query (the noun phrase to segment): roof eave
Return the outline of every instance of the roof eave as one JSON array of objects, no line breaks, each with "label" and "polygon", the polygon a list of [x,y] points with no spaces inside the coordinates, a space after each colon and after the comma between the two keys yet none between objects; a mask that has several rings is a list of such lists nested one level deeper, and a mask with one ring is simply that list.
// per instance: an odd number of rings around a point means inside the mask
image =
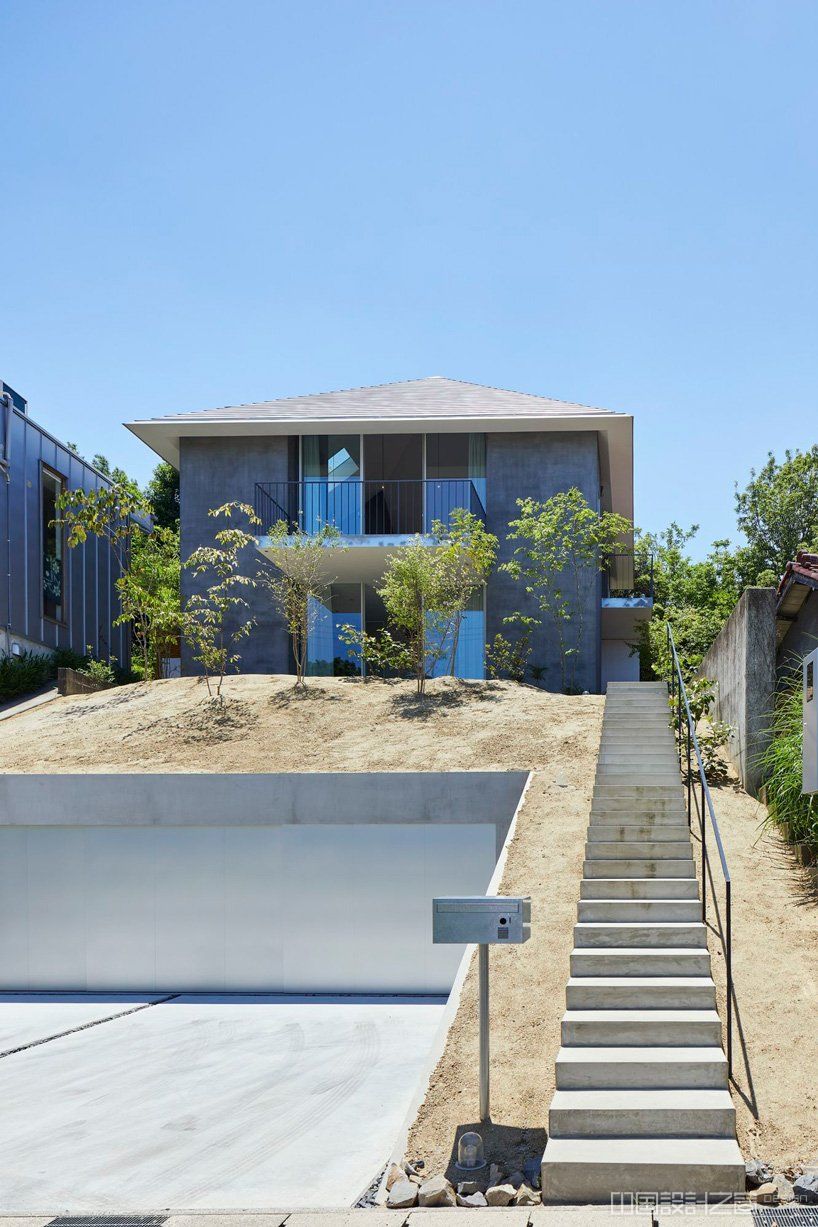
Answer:
[{"label": "roof eave", "polygon": [[349,433],[452,432],[482,430],[489,432],[596,432],[599,436],[600,481],[604,507],[633,520],[633,415],[604,411],[599,413],[540,415],[466,415],[375,418],[371,417],[277,418],[273,419],[229,418],[187,419],[148,419],[125,423],[126,427],[160,457],[179,469],[180,439],[190,437],[242,437],[280,435],[319,434],[342,430]]}]

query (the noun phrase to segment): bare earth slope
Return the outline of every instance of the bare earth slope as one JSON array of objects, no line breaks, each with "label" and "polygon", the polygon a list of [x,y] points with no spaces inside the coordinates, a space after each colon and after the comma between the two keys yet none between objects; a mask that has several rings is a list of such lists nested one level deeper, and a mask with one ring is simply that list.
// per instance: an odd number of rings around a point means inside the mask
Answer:
[{"label": "bare earth slope", "polygon": [[[714,806],[724,843],[733,888],[733,969],[737,1017],[734,1033],[734,1074],[733,1099],[737,1110],[738,1140],[743,1152],[782,1168],[818,1161],[818,1020],[818,870],[798,867],[793,853],[774,829],[764,831],[766,809],[733,781],[713,791]],[[710,946],[722,1020],[726,1019],[725,978],[721,945],[711,931]],[[712,872],[723,917],[723,880],[712,838],[708,841]],[[719,920],[711,907],[707,921],[717,929]]]},{"label": "bare earth slope", "polygon": [[526,769],[573,760],[574,754],[595,757],[594,729],[604,701],[598,696],[567,697],[509,683],[459,683],[444,679],[430,683],[427,699],[417,700],[412,683],[312,678],[305,695],[294,694],[291,676],[244,675],[225,680],[223,708],[208,702],[205,685],[194,677],[128,686],[90,696],[61,699],[5,722],[0,737],[0,772],[219,772]]}]

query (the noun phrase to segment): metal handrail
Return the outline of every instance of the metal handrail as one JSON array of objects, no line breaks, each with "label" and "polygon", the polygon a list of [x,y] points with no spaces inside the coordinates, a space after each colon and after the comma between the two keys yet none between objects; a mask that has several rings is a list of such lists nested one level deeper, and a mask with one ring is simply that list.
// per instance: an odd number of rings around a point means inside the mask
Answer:
[{"label": "metal handrail", "polygon": [[455,508],[462,508],[485,522],[486,514],[482,499],[472,479],[449,478],[405,479],[348,479],[335,481],[327,477],[290,481],[260,482],[255,484],[254,509],[264,528],[282,520],[293,530],[314,531],[318,524],[332,524],[345,536],[429,533],[435,520],[448,522]]},{"label": "metal handrail", "polygon": [[692,826],[693,793],[692,752],[695,753],[700,783],[700,802],[696,800],[696,809],[699,820],[702,851],[702,923],[706,923],[707,909],[707,881],[709,870],[706,834],[705,809],[706,805],[717,847],[725,884],[725,929],[721,936],[724,951],[727,987],[727,1052],[728,1076],[732,1079],[732,1055],[733,1051],[732,1032],[733,1010],[732,943],[732,901],[731,878],[709,787],[671,627],[669,622],[666,626],[671,665],[670,689],[671,703],[675,701],[680,770],[683,762],[682,703],[686,714],[686,755],[687,763],[686,782],[688,827]]}]

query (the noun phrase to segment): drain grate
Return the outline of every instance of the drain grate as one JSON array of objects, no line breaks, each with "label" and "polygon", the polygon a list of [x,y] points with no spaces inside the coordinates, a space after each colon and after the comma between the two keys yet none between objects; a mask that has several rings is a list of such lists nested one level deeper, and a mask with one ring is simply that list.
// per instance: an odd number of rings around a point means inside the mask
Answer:
[{"label": "drain grate", "polygon": [[126,1216],[85,1215],[81,1216],[60,1216],[53,1219],[46,1227],[161,1227],[167,1220],[168,1215]]},{"label": "drain grate", "polygon": [[790,1206],[779,1207],[754,1207],[752,1213],[754,1227],[818,1227],[818,1206]]}]

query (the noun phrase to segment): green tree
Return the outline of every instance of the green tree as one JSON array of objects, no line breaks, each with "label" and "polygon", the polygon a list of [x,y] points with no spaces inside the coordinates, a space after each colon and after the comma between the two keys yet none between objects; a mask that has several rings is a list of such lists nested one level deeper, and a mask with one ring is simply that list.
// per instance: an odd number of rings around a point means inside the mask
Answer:
[{"label": "green tree", "polygon": [[[294,532],[285,520],[280,520],[271,527],[266,553],[275,570],[263,569],[257,583],[267,589],[288,630],[296,669],[296,689],[306,686],[307,655],[309,636],[319,614],[320,602],[325,598],[333,580],[328,573],[328,548],[344,552],[345,547],[338,543],[339,530],[331,525],[322,525],[316,533],[306,533],[299,526]],[[254,515],[254,523],[260,524]]]},{"label": "green tree", "polygon": [[449,620],[451,624],[446,635],[449,643],[449,674],[455,676],[456,658],[463,616],[475,591],[486,582],[495,564],[498,547],[498,538],[487,531],[482,520],[464,509],[457,508],[452,511],[448,523],[433,521],[432,534],[438,544],[434,552],[434,565],[440,572],[439,615],[442,621]]},{"label": "green tree", "polygon": [[584,636],[584,606],[582,589],[589,572],[604,569],[611,554],[618,550],[633,527],[628,520],[616,513],[595,511],[576,487],[541,502],[531,498],[516,500],[520,515],[510,522],[507,540],[517,543],[511,559],[499,567],[524,585],[526,592],[535,598],[541,612],[552,620],[557,633],[563,691],[576,690],[576,670]]},{"label": "green tree", "polygon": [[150,533],[141,533],[132,538],[130,564],[122,579],[119,590],[122,613],[115,624],[131,621],[145,681],[164,676],[166,660],[175,653],[181,629],[179,533],[175,528],[154,527]]},{"label": "green tree", "polygon": [[179,473],[170,463],[163,461],[156,466],[144,492],[151,506],[154,523],[163,528],[179,528]]},{"label": "green tree", "polygon": [[447,585],[445,573],[438,560],[436,549],[417,537],[412,543],[401,548],[389,556],[381,585],[378,590],[386,609],[388,627],[404,645],[415,681],[418,695],[424,695],[426,680],[447,652],[447,638],[454,615],[451,591]]},{"label": "green tree", "polygon": [[155,598],[152,590],[141,585],[132,569],[145,533],[149,531],[150,506],[133,482],[114,480],[112,485],[89,491],[81,489],[65,490],[58,503],[69,548],[75,548],[92,535],[106,542],[116,562],[118,574],[115,584],[120,600],[121,612],[115,624],[132,620],[144,677],[151,677],[151,622]]},{"label": "green tree", "polygon": [[777,583],[788,562],[794,558],[798,549],[815,549],[818,544],[818,445],[813,445],[807,452],[786,450],[784,461],[779,464],[772,453],[760,471],[751,470],[751,479],[743,491],[736,488],[735,501],[738,524],[747,541],[747,549],[742,559],[746,582],[764,585]]},{"label": "green tree", "polygon": [[[194,660],[202,666],[209,696],[221,701],[221,692],[225,675],[241,658],[235,650],[237,643],[247,637],[255,624],[255,618],[243,616],[249,605],[243,594],[255,585],[255,580],[241,573],[241,555],[248,545],[255,544],[255,537],[245,530],[231,525],[220,529],[215,534],[215,545],[198,547],[185,561],[184,566],[207,582],[205,587],[189,597],[183,611],[182,621],[183,633],[195,649]],[[244,504],[233,502],[208,511],[210,517],[229,520],[235,512],[255,523],[253,509]]]}]

